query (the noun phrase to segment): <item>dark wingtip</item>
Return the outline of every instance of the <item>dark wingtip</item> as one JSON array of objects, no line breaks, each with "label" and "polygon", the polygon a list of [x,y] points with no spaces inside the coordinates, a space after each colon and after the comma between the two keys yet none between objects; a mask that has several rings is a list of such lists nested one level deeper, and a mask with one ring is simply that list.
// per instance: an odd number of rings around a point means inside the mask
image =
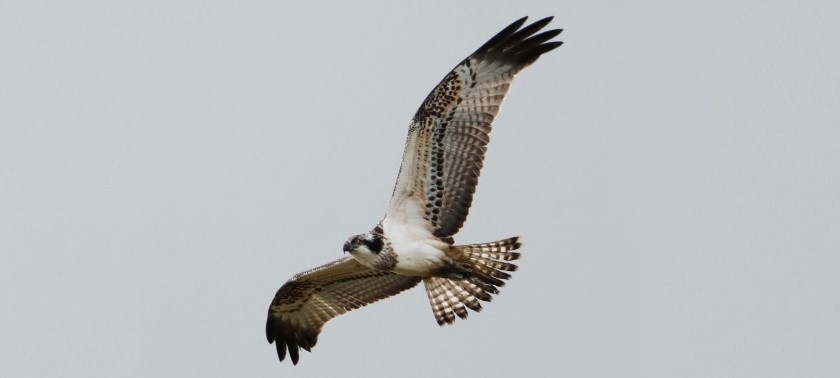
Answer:
[{"label": "dark wingtip", "polygon": [[279,361],[281,362],[285,359],[286,353],[286,344],[280,340],[276,340],[275,345]]},{"label": "dark wingtip", "polygon": [[515,21],[503,29],[495,35],[489,40],[480,47],[476,52],[477,53],[486,51],[490,49],[495,45],[498,44],[521,28],[521,26],[525,23],[529,16],[525,16]]},{"label": "dark wingtip", "polygon": [[539,32],[553,20],[553,16],[549,16],[525,26],[526,17],[521,18],[508,26],[494,36],[471,55],[471,58],[495,60],[513,63],[523,67],[533,63],[542,55],[562,45],[560,41],[550,42],[548,41],[561,33],[563,29],[556,29]]},{"label": "dark wingtip", "polygon": [[273,329],[274,327],[274,320],[270,313],[269,314],[269,315],[266,322],[266,337],[269,344],[273,343],[274,341]]},{"label": "dark wingtip", "polygon": [[299,356],[299,348],[294,336],[286,337],[286,343],[288,347],[288,352],[291,359],[294,365],[298,364]]},{"label": "dark wingtip", "polygon": [[293,364],[297,365],[299,358],[299,349],[302,348],[308,351],[312,348],[317,340],[317,335],[309,337],[303,340],[297,340],[296,336],[294,332],[289,333],[284,331],[284,326],[282,321],[269,314],[266,324],[266,337],[269,344],[274,343],[279,361],[283,362],[288,354]]}]

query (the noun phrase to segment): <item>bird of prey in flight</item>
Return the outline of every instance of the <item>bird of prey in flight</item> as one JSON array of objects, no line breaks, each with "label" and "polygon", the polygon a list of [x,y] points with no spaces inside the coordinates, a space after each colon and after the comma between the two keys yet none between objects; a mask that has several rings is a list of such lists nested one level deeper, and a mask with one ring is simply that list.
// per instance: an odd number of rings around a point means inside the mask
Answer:
[{"label": "bird of prey in flight", "polygon": [[517,266],[509,262],[519,258],[519,237],[481,244],[455,245],[453,237],[463,225],[467,217],[483,163],[492,123],[516,74],[534,62],[542,55],[560,46],[563,42],[550,40],[563,31],[559,29],[540,32],[553,18],[548,17],[525,26],[525,16],[506,27],[451,70],[427,97],[411,120],[401,165],[391,199],[383,219],[368,232],[350,237],[343,246],[346,257],[293,276],[277,292],[269,308],[266,329],[268,343],[275,343],[280,362],[289,354],[294,365],[299,361],[299,349],[311,351],[324,324],[336,316],[399,293],[423,282],[437,324],[450,324],[458,317],[465,319],[469,309],[477,312],[482,308],[479,301],[490,301]]}]

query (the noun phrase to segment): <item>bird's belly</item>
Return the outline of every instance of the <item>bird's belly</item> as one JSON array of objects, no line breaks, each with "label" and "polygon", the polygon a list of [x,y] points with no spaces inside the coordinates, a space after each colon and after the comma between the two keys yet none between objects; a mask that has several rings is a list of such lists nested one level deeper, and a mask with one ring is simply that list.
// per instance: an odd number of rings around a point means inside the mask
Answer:
[{"label": "bird's belly", "polygon": [[427,276],[443,267],[448,266],[451,262],[444,252],[432,245],[422,242],[415,242],[411,247],[400,250],[394,250],[397,254],[397,262],[393,269],[393,271],[399,274],[414,276]]},{"label": "bird's belly", "polygon": [[399,274],[415,276],[427,276],[438,270],[451,264],[451,260],[444,251],[448,249],[449,245],[435,237],[425,226],[425,222],[419,214],[415,216],[404,216],[400,219],[386,217],[383,221],[384,234],[390,239],[390,246],[396,257],[396,263],[392,270]]}]

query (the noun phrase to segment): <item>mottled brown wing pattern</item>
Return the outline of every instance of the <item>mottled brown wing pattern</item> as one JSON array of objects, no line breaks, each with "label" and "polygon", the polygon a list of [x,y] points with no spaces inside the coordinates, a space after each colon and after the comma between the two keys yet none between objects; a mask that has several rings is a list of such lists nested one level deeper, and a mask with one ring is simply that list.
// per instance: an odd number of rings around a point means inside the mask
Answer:
[{"label": "mottled brown wing pattern", "polygon": [[545,53],[561,45],[559,41],[547,42],[562,30],[551,30],[536,34],[551,21],[551,16],[521,28],[527,18],[518,20],[500,32],[453,69],[427,97],[416,113],[411,122],[402,164],[388,213],[398,212],[411,213],[407,206],[421,207],[434,235],[441,238],[451,237],[461,228],[467,217],[483,163],[492,123],[515,75]]},{"label": "mottled brown wing pattern", "polygon": [[284,361],[287,351],[293,363],[298,364],[300,348],[309,351],[315,346],[319,334],[324,324],[333,318],[352,310],[391,296],[413,287],[419,283],[420,277],[404,276],[382,271],[375,271],[363,266],[351,257],[347,257],[296,275],[279,289],[269,308],[266,329],[266,335],[269,343],[276,342],[278,358]]}]

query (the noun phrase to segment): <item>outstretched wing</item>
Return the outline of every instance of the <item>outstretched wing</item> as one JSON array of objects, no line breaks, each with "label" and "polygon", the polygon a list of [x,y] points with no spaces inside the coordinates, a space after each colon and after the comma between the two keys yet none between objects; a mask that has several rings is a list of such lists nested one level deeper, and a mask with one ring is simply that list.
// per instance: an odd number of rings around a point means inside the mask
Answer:
[{"label": "outstretched wing", "polygon": [[399,293],[418,284],[420,277],[410,277],[382,271],[376,271],[365,267],[350,256],[295,275],[279,289],[269,308],[266,329],[268,343],[275,343],[280,362],[285,359],[287,349],[293,363],[298,363],[300,347],[310,352],[315,345],[319,334],[324,324],[331,319],[352,310]]},{"label": "outstretched wing", "polygon": [[527,16],[506,27],[453,69],[427,97],[412,119],[400,171],[386,217],[397,218],[422,214],[434,235],[441,238],[451,237],[458,231],[466,220],[485,155],[492,123],[515,75],[547,52],[561,45],[559,41],[547,42],[563,30],[551,30],[536,34],[551,21],[552,16],[523,27]]}]

